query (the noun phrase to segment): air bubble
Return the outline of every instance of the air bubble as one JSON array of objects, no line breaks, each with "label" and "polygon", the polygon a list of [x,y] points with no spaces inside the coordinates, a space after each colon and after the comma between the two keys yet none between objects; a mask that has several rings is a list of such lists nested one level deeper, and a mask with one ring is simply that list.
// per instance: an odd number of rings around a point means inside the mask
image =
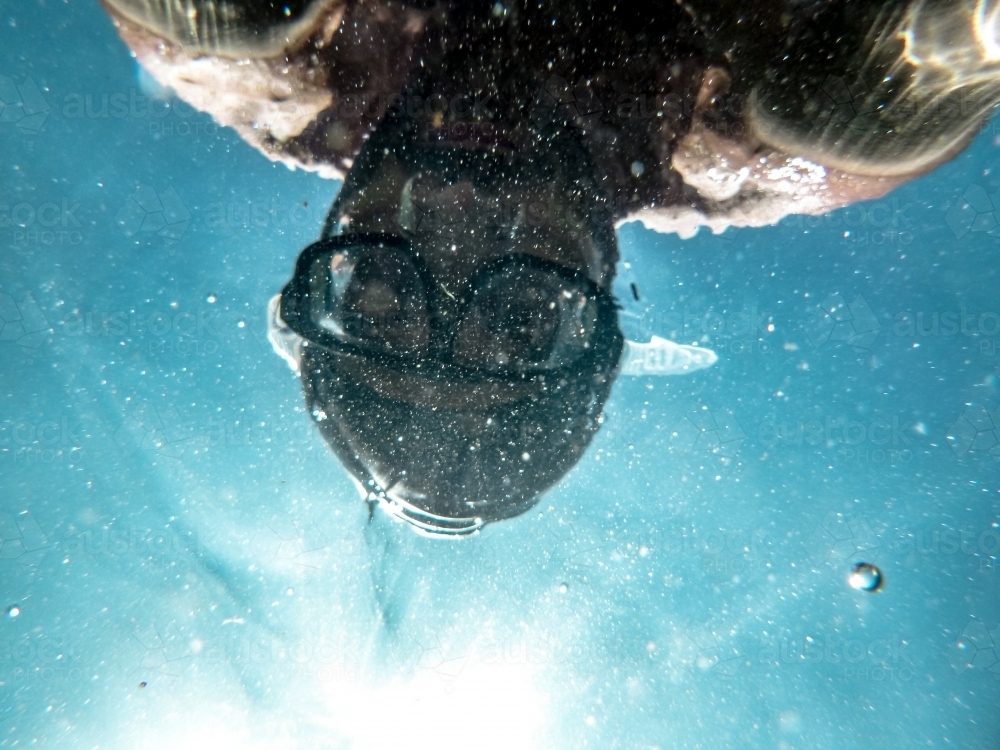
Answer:
[{"label": "air bubble", "polygon": [[877,591],[881,586],[883,582],[883,577],[881,571],[875,566],[869,563],[862,562],[855,565],[848,580],[849,584],[852,588],[869,592]]}]

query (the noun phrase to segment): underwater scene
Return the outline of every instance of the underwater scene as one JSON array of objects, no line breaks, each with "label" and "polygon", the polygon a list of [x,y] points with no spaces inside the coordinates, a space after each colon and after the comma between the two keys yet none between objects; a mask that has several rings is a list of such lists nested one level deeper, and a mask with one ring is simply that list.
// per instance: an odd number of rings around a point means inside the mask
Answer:
[{"label": "underwater scene", "polygon": [[0,748],[553,748],[859,750],[914,747],[997,748],[1000,737],[1000,138],[1000,6],[993,2],[666,2],[628,10],[600,0],[536,2],[122,0],[0,3]]}]

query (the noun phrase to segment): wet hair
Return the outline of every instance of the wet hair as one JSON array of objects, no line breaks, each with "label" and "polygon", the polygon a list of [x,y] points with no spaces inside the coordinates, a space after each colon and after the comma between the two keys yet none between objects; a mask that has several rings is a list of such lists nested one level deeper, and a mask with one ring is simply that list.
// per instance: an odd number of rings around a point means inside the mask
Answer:
[{"label": "wet hair", "polygon": [[303,41],[314,29],[324,14],[337,12],[344,4],[330,0],[203,0],[104,0],[106,4],[126,18],[163,37],[193,50],[237,58],[252,54],[277,55]]},{"label": "wet hair", "polygon": [[370,503],[382,502],[391,512],[432,533],[470,533],[486,523],[516,516],[532,507],[542,492],[553,485],[576,464],[596,433],[624,343],[610,298],[611,316],[604,315],[590,355],[572,371],[559,371],[523,380],[505,381],[483,378],[473,382],[455,382],[440,374],[428,377],[388,370],[376,359],[348,357],[314,347],[304,346],[300,370],[307,407],[327,443],[365,491]]},{"label": "wet hair", "polygon": [[787,26],[782,28],[784,39],[763,70],[754,70],[756,81],[749,98],[748,121],[755,136],[766,144],[830,167],[872,176],[903,176],[923,173],[957,153],[973,137],[1000,97],[1000,63],[995,59],[996,35],[991,18],[986,23],[977,10],[953,0],[893,0],[878,2],[787,3]]}]

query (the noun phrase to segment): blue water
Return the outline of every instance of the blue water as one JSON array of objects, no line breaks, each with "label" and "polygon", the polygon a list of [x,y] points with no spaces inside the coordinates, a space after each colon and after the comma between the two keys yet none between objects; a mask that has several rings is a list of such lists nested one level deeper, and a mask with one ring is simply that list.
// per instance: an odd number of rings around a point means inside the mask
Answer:
[{"label": "blue water", "polygon": [[[709,370],[679,378],[620,378],[607,407],[605,425],[578,466],[529,513],[458,543],[425,539],[367,509],[304,415],[298,381],[264,339],[265,304],[287,279],[298,250],[315,239],[338,184],[272,165],[233,134],[178,103],[149,107],[140,71],[95,2],[5,4],[0,15],[0,462],[0,611],[0,678],[0,747],[534,748],[996,748],[1000,734],[1000,465],[1000,351],[1000,241],[990,231],[1000,216],[996,122],[954,161],[882,199],[819,219],[791,217],[779,226],[678,240],[628,224],[621,229],[623,328],[637,341],[654,334],[715,349],[721,360]],[[847,586],[852,565],[863,560],[881,567],[885,586],[873,595]]]}]

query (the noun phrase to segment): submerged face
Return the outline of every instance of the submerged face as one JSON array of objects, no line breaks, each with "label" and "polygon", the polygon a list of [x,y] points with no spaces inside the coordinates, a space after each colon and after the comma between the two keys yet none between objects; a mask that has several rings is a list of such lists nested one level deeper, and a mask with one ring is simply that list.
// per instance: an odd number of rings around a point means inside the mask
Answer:
[{"label": "submerged face", "polygon": [[544,152],[530,148],[471,152],[418,142],[399,119],[374,137],[331,211],[326,236],[301,254],[295,276],[282,294],[281,318],[305,339],[300,366],[309,411],[336,454],[361,485],[367,498],[428,533],[465,534],[489,522],[521,514],[576,463],[596,431],[623,345],[609,288],[616,254],[610,218],[593,183],[585,153],[570,133],[555,134]]},{"label": "submerged face", "polygon": [[[995,3],[942,0],[700,0],[644,6],[589,0],[494,3],[316,0],[103,0],[139,59],[163,83],[277,160],[334,175],[349,174],[323,234],[327,245],[313,246],[283,296],[282,314],[304,339],[300,361],[306,400],[325,437],[374,501],[430,530],[462,533],[521,512],[574,464],[594,433],[622,346],[609,293],[616,258],[612,222],[638,218],[649,228],[690,236],[700,228],[771,225],[790,213],[818,214],[884,193],[957,153],[1000,96]],[[496,112],[496,129],[456,143],[438,142],[426,133],[481,125],[474,106],[433,112],[433,102],[466,101],[472,92]],[[418,88],[425,123],[396,115],[394,107]],[[524,119],[551,119],[552,132],[542,133]]]}]

